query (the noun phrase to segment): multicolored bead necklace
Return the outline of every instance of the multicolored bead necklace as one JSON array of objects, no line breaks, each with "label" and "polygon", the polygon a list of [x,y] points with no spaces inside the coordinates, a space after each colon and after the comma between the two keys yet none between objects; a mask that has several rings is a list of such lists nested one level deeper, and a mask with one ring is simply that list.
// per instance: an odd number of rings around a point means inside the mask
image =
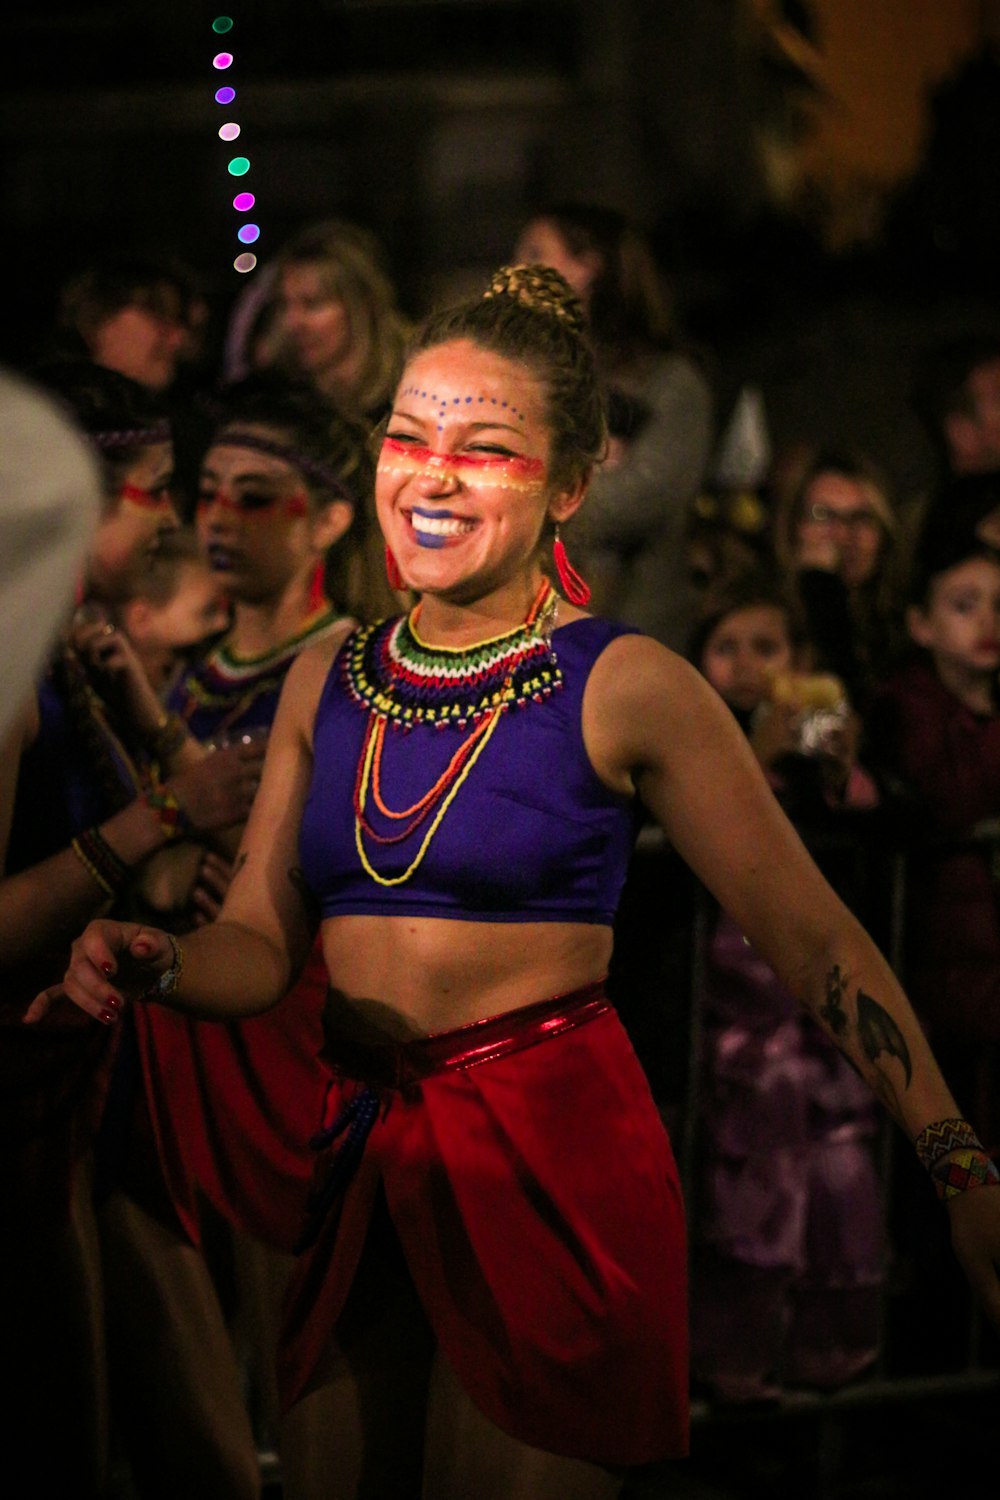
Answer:
[{"label": "multicolored bead necklace", "polygon": [[[505,634],[465,648],[429,647],[416,633],[420,604],[401,620],[362,629],[352,637],[345,652],[344,669],[348,692],[368,708],[369,716],[354,788],[355,842],[364,870],[381,886],[405,884],[419,867],[435,834],[459,790],[509,707],[543,700],[562,684],[562,674],[549,642],[559,597],[545,579],[523,624]],[[382,794],[382,758],[387,724],[406,729],[418,724],[471,729],[436,782],[411,807],[389,809]],[[373,868],[365,848],[365,838],[383,846],[401,843],[431,818],[414,858],[400,876],[384,877]],[[397,833],[379,834],[364,811],[370,795],[382,816],[403,825]]]}]

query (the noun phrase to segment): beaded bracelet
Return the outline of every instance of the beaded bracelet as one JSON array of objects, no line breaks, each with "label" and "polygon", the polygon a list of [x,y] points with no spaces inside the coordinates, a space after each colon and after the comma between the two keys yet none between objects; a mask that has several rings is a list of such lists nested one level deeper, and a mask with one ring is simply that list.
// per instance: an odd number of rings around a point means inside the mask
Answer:
[{"label": "beaded bracelet", "polygon": [[929,1171],[945,1156],[963,1147],[982,1152],[982,1144],[971,1124],[960,1118],[948,1118],[926,1125],[913,1142],[919,1163]]},{"label": "beaded bracelet", "polygon": [[96,827],[83,831],[72,839],[70,846],[73,852],[108,897],[114,897],[129,877],[128,866],[103,838]]},{"label": "beaded bracelet", "polygon": [[189,821],[178,799],[174,793],[161,786],[146,792],[143,800],[148,807],[156,813],[162,830],[167,840],[172,841],[182,836],[189,828]]},{"label": "beaded bracelet", "polygon": [[140,996],[141,1000],[163,1001],[177,992],[183,967],[183,951],[180,944],[173,934],[167,933],[166,935],[171,946],[172,954],[172,963]]},{"label": "beaded bracelet", "polygon": [[161,763],[168,762],[184,743],[188,734],[187,728],[180,715],[175,712],[164,713],[148,741],[151,753]]},{"label": "beaded bracelet", "polygon": [[960,1149],[948,1158],[937,1162],[930,1173],[938,1198],[947,1200],[973,1188],[989,1185],[1000,1185],[1000,1171],[986,1152],[980,1149]]}]

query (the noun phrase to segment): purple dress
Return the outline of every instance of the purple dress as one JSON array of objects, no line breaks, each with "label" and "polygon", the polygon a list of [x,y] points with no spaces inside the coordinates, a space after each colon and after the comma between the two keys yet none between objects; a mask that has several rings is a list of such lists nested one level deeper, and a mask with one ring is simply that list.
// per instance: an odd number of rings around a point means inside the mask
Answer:
[{"label": "purple dress", "polygon": [[694,1373],[720,1397],[737,1400],[775,1396],[783,1384],[829,1388],[845,1383],[874,1360],[877,1350],[877,1291],[882,1275],[881,1189],[873,1148],[881,1118],[872,1093],[815,1022],[747,943],[731,917],[721,912],[709,939],[701,1004],[702,1054],[700,1111],[701,1171],[696,1187],[692,1323]]}]

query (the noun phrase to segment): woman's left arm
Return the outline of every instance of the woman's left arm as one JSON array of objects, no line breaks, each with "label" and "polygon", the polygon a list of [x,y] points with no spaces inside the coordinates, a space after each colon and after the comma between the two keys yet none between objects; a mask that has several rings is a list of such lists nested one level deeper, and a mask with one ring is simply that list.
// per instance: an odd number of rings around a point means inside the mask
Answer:
[{"label": "woman's left arm", "polygon": [[[930,1125],[960,1114],[916,1017],[892,969],[865,930],[827,883],[771,792],[759,765],[726,705],[690,665],[646,637],[623,637],[609,646],[596,663],[584,700],[584,734],[593,764],[601,777],[621,790],[634,789],[689,866],[741,928],[751,946],[760,953],[862,1075],[912,1142]],[[957,1251],[993,1319],[1000,1325],[1000,1192],[965,1192],[949,1200]]]}]

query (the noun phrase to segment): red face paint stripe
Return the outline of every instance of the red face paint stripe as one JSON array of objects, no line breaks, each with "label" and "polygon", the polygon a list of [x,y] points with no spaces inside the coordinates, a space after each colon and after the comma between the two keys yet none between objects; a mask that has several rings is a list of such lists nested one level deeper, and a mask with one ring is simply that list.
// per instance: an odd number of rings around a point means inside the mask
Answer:
[{"label": "red face paint stripe", "polygon": [[544,473],[544,460],[518,455],[464,454],[460,456],[436,454],[429,448],[406,444],[391,438],[385,438],[382,452],[405,458],[415,466],[421,467],[432,461],[454,468],[485,470],[500,468],[521,475],[526,478],[541,478]]},{"label": "red face paint stripe", "polygon": [[167,510],[171,508],[171,500],[169,494],[155,494],[142,487],[127,482],[122,485],[120,492],[120,498],[130,503],[147,509],[160,510]]}]

